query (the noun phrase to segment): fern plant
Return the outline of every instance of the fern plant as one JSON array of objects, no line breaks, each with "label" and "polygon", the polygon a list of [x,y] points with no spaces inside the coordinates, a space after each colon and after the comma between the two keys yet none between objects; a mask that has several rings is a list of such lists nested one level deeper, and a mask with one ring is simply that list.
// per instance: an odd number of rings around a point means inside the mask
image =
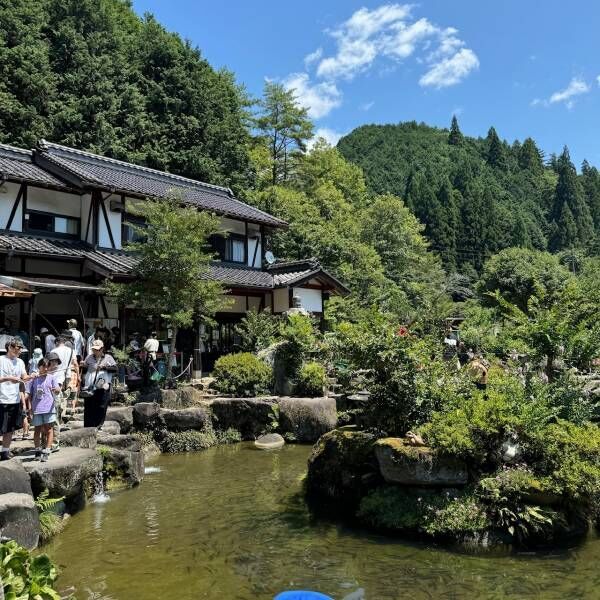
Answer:
[{"label": "fern plant", "polygon": [[36,508],[38,509],[40,528],[40,539],[43,544],[59,533],[62,529],[64,525],[63,519],[57,514],[56,509],[59,503],[63,501],[65,497],[55,498],[49,498],[49,490],[45,489],[38,497],[35,502]]}]

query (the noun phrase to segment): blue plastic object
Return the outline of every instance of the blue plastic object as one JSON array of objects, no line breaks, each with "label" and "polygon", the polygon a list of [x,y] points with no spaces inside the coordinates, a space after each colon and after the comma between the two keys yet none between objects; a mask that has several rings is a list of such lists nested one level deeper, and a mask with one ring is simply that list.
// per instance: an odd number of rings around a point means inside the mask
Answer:
[{"label": "blue plastic object", "polygon": [[330,596],[317,592],[305,590],[294,590],[292,591],[286,591],[279,594],[273,600],[334,600]]}]

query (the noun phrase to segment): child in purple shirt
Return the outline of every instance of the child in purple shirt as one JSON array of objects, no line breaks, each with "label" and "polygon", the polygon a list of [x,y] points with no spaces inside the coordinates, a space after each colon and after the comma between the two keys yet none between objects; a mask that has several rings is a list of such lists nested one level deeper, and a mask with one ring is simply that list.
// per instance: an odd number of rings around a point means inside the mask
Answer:
[{"label": "child in purple shirt", "polygon": [[[57,420],[55,399],[60,390],[60,383],[56,373],[48,372],[51,362],[43,358],[38,365],[39,375],[31,380],[29,387],[29,394],[33,415],[35,457],[44,462],[48,460],[51,450],[53,439],[53,423]],[[42,437],[45,438],[45,447],[42,451]]]}]

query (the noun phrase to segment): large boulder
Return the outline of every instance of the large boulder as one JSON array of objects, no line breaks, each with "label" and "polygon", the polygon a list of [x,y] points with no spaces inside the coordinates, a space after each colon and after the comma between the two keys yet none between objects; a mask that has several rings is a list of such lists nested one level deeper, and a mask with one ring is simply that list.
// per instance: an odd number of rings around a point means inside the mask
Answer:
[{"label": "large boulder", "polygon": [[105,420],[101,427],[101,431],[108,433],[108,434],[117,435],[121,433],[121,429],[120,425],[117,421]]},{"label": "large boulder", "polygon": [[103,464],[102,458],[96,450],[73,447],[61,448],[60,453],[52,454],[47,462],[30,461],[22,463],[30,476],[33,493],[37,496],[46,489],[48,489],[50,498],[64,497],[68,505],[73,505],[75,509],[80,508],[84,501],[86,488],[90,488],[93,481],[102,470]]},{"label": "large boulder", "polygon": [[162,409],[160,414],[166,426],[169,431],[202,430],[210,421],[210,415],[208,410],[204,407],[196,406],[197,407],[178,410]]},{"label": "large boulder", "polygon": [[133,422],[135,429],[142,430],[154,429],[162,424],[160,413],[160,405],[155,402],[139,402],[133,406]]},{"label": "large boulder", "polygon": [[121,433],[127,433],[133,429],[133,406],[124,406],[122,407],[108,407],[106,418],[108,420],[117,422],[120,427]]},{"label": "large boulder", "polygon": [[132,451],[128,449],[106,446],[101,446],[100,453],[103,459],[103,470],[108,490],[123,487],[128,487],[138,485],[144,477],[144,454],[140,451]]},{"label": "large boulder", "polygon": [[468,480],[468,472],[466,464],[458,458],[436,454],[431,448],[411,446],[407,440],[398,438],[384,438],[377,441],[375,445],[375,453],[381,474],[386,482],[390,483],[423,487],[434,486],[448,487],[464,485]]},{"label": "large boulder", "polygon": [[132,435],[126,434],[113,435],[100,431],[97,435],[98,444],[102,446],[106,446],[123,450],[129,450],[135,452],[142,452],[142,445],[139,439]]},{"label": "large boulder", "polygon": [[32,495],[32,490],[29,476],[22,464],[20,460],[14,459],[12,460],[0,462],[0,495],[10,493],[27,494]]},{"label": "large boulder", "polygon": [[368,490],[380,481],[373,446],[376,438],[370,433],[338,429],[323,435],[314,446],[308,462],[308,470],[306,482],[306,489],[309,500],[316,500],[315,506],[329,505],[340,507],[345,510],[352,511],[357,507],[360,500]]},{"label": "large boulder", "polygon": [[217,398],[210,403],[214,428],[223,431],[230,428],[237,429],[245,440],[253,440],[260,435],[268,431],[276,423],[278,416],[278,409],[275,397],[266,397],[262,398]]},{"label": "large boulder", "polygon": [[335,399],[326,397],[322,398],[298,398],[282,397],[279,401],[279,423],[281,431],[292,434],[298,442],[308,442],[313,443],[326,433],[334,429],[337,424],[337,411]]},{"label": "large boulder", "polygon": [[10,539],[29,549],[33,549],[37,546],[39,539],[39,521],[38,512],[32,496],[27,493],[7,493],[0,495],[0,538]]},{"label": "large boulder", "polygon": [[172,409],[181,409],[196,406],[201,403],[204,397],[201,391],[191,386],[183,386],[183,387],[171,390],[162,390],[160,399],[158,401],[162,407]]},{"label": "large boulder", "polygon": [[97,432],[95,427],[77,428],[61,432],[60,439],[61,446],[66,446],[91,449],[95,449],[97,444],[96,436]]}]

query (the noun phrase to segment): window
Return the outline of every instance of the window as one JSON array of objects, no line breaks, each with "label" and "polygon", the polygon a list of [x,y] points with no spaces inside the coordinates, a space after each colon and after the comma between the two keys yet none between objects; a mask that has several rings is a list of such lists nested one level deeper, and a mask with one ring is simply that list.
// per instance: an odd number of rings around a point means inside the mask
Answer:
[{"label": "window", "polygon": [[143,233],[131,225],[138,227],[144,227],[145,225],[144,220],[139,217],[123,213],[122,220],[123,218],[122,231],[122,245],[143,241],[144,237]]},{"label": "window", "polygon": [[25,231],[27,232],[48,234],[60,237],[79,238],[80,232],[80,219],[61,215],[30,210],[25,212]]},{"label": "window", "polygon": [[230,234],[226,237],[219,235],[215,235],[211,236],[210,241],[211,246],[216,252],[220,259],[227,262],[244,263],[245,261],[245,254],[246,240],[245,236],[234,234]]}]

